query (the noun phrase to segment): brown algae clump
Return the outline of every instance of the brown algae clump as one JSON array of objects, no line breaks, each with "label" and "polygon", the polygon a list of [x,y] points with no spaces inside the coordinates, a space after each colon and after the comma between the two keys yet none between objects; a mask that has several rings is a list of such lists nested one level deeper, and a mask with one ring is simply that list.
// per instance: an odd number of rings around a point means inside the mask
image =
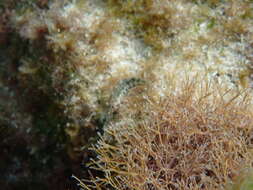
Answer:
[{"label": "brown algae clump", "polygon": [[90,167],[104,173],[104,177],[93,176],[91,182],[82,185],[85,189],[93,188],[100,189],[113,188],[119,190],[133,189],[138,190],[158,190],[165,189],[182,190],[187,189],[191,190],[204,189],[225,189],[231,180],[235,180],[240,175],[239,170],[243,167],[250,167],[251,165],[253,156],[251,152],[253,125],[252,112],[249,107],[249,100],[246,94],[236,94],[231,98],[225,99],[227,91],[222,91],[219,96],[211,93],[210,89],[205,89],[203,94],[196,93],[194,85],[187,85],[177,93],[170,92],[163,101],[155,102],[151,98],[147,98],[149,115],[145,115],[145,121],[130,123],[126,123],[116,126],[112,125],[105,131],[105,135],[101,138],[94,150],[98,155],[97,159],[92,162]]}]

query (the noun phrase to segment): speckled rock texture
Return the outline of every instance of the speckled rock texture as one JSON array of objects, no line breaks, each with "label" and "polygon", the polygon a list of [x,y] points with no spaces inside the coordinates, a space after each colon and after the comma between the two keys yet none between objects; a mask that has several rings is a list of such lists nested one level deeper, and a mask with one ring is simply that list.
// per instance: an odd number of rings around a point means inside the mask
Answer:
[{"label": "speckled rock texture", "polygon": [[[251,103],[253,72],[253,2],[249,0],[176,0],[70,0],[59,1],[55,0],[21,0],[3,0],[0,4],[0,104],[1,135],[6,136],[1,143],[6,155],[3,159],[5,177],[0,179],[5,185],[18,184],[21,178],[32,184],[36,180],[48,189],[54,187],[60,181],[73,173],[81,178],[88,178],[88,168],[81,168],[78,164],[85,163],[91,158],[95,158],[99,152],[89,150],[101,137],[110,141],[112,137],[109,132],[112,128],[117,131],[127,126],[138,125],[141,121],[150,122],[154,112],[159,115],[159,111],[150,106],[151,102],[158,105],[174,96],[191,93],[181,89],[189,84],[188,90],[193,90],[190,84],[194,84],[194,102],[211,94],[208,104],[214,100],[232,102],[236,105]],[[224,174],[219,173],[223,181],[213,186],[204,185],[202,189],[208,187],[216,189],[223,188],[227,180]],[[182,185],[175,185],[167,187],[156,186],[162,189],[184,189]],[[158,189],[151,185],[143,185],[135,189]],[[14,149],[12,144],[21,144],[17,134],[22,138],[23,146]],[[190,188],[197,189],[201,186],[196,182]],[[26,153],[21,156],[15,149],[21,150]],[[231,113],[223,111],[224,119]],[[127,185],[115,189],[129,189]],[[247,114],[251,115],[251,108],[247,108]],[[58,172],[59,179],[52,177]],[[248,157],[243,162],[248,166]],[[26,166],[23,165],[23,160],[28,160]],[[182,179],[182,184],[190,184]],[[207,113],[201,108],[198,112]],[[252,127],[247,125],[249,132]],[[174,180],[173,176],[167,180]]]}]

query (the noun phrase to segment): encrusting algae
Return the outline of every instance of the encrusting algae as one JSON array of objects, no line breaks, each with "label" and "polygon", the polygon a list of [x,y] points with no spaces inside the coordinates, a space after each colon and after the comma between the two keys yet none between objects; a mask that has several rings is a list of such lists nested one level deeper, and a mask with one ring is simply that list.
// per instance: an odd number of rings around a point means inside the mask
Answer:
[{"label": "encrusting algae", "polygon": [[[1,50],[1,55],[15,56],[15,58],[0,62],[8,72],[14,70],[12,80],[5,80],[3,86],[11,86],[10,81],[16,81],[15,89],[24,94],[20,106],[31,118],[31,127],[47,138],[52,134],[53,144],[67,154],[70,160],[77,162],[93,157],[94,161],[92,166],[103,172],[97,180],[96,172],[92,173],[88,183],[82,184],[87,188],[104,189],[108,188],[145,190],[168,189],[225,189],[230,182],[236,180],[241,166],[248,168],[252,167],[251,155],[252,111],[251,107],[253,55],[253,2],[249,0],[138,0],[68,0],[60,1],[54,0],[40,1],[24,0],[19,2],[7,0],[0,6],[5,23],[0,22],[0,34],[9,39],[8,43],[0,37],[0,44],[8,45],[7,50]],[[40,150],[35,142],[33,150]],[[91,146],[95,146],[94,150],[90,151]]]}]

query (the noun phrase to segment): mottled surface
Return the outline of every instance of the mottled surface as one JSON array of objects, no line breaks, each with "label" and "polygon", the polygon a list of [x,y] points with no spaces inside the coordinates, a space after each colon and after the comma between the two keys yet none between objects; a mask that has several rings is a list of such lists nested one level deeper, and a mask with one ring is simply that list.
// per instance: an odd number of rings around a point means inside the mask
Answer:
[{"label": "mottled surface", "polygon": [[[0,146],[4,151],[4,155],[0,160],[2,177],[0,183],[11,189],[27,187],[32,189],[36,186],[42,189],[65,189],[72,182],[60,183],[73,174],[85,178],[88,171],[79,165],[86,162],[95,155],[88,149],[97,142],[98,133],[103,134],[105,128],[112,127],[116,128],[144,119],[151,110],[147,110],[147,103],[144,99],[147,95],[157,102],[164,100],[172,91],[175,95],[186,81],[196,81],[196,89],[202,89],[200,80],[215,84],[222,90],[230,89],[223,99],[233,98],[233,93],[252,88],[252,78],[253,10],[253,2],[248,0],[241,1],[215,0],[200,1],[186,0],[169,1],[165,0],[141,0],[137,1],[109,0],[78,0],[74,1],[40,0],[2,0],[0,4],[0,128],[2,139]],[[212,86],[213,92],[219,94],[218,90]]]}]

